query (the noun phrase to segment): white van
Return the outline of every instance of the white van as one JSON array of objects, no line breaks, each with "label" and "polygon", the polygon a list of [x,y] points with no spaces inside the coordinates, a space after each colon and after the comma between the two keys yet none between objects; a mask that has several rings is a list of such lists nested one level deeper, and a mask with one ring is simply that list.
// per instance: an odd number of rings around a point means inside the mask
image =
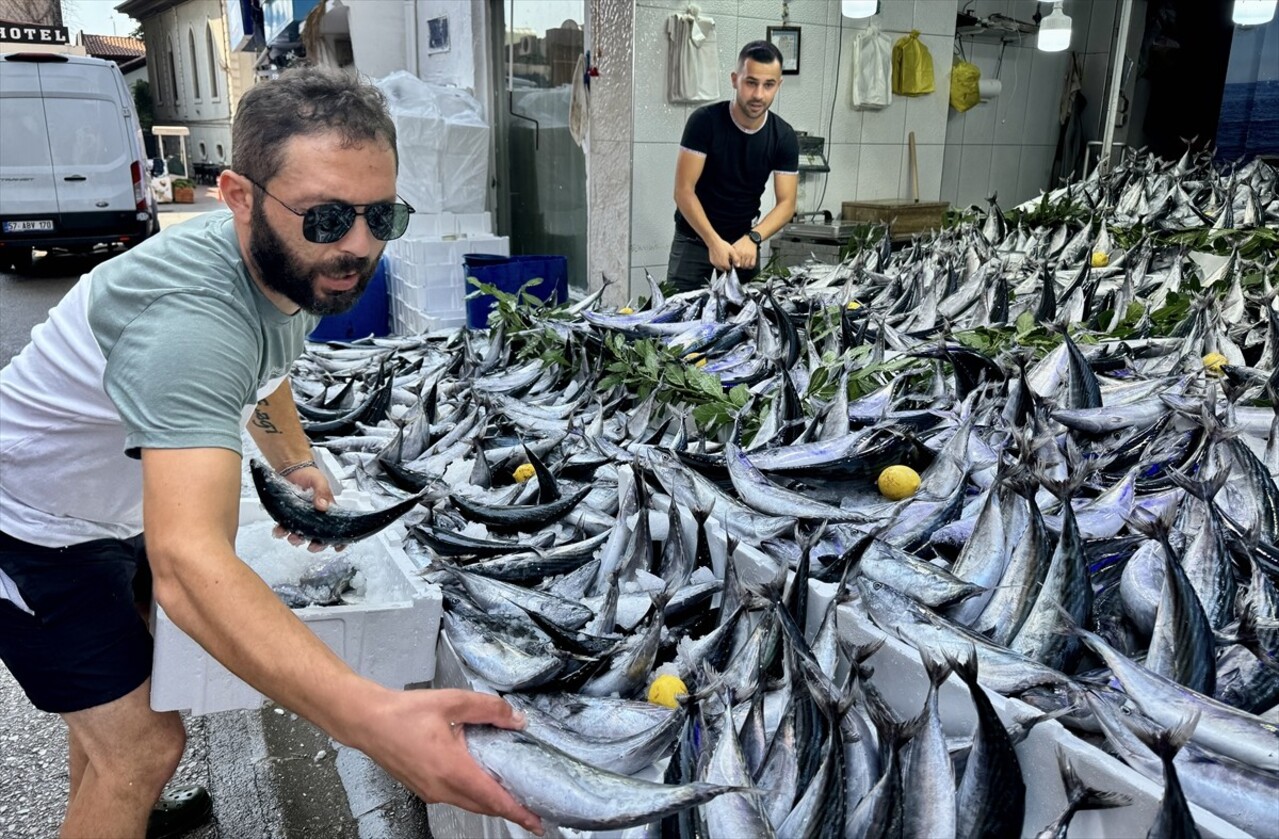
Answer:
[{"label": "white van", "polygon": [[30,267],[33,249],[89,250],[100,244],[133,246],[158,230],[154,203],[149,194],[144,143],[134,103],[116,64],[99,59],[58,54],[14,53],[0,55],[0,268],[12,265],[18,272]]}]

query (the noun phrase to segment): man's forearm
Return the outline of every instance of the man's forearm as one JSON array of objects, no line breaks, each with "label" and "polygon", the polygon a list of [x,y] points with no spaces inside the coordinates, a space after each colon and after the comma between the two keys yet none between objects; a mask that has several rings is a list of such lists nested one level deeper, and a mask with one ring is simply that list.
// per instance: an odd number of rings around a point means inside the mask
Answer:
[{"label": "man's forearm", "polygon": [[700,202],[695,193],[677,193],[676,200],[677,207],[685,219],[708,247],[722,238],[713,228]]},{"label": "man's forearm", "polygon": [[271,395],[258,402],[248,426],[251,435],[273,468],[279,469],[312,459],[310,442],[302,428],[289,382],[287,378]]},{"label": "man's forearm", "polygon": [[381,689],[358,676],[285,607],[254,572],[222,547],[219,552],[214,545],[152,545],[149,539],[148,551],[158,559],[154,594],[174,622],[233,673],[274,700],[318,725],[336,739],[350,745],[350,735],[361,705]]},{"label": "man's forearm", "polygon": [[758,232],[762,239],[768,239],[790,222],[794,215],[796,203],[783,201],[775,206],[753,229]]}]

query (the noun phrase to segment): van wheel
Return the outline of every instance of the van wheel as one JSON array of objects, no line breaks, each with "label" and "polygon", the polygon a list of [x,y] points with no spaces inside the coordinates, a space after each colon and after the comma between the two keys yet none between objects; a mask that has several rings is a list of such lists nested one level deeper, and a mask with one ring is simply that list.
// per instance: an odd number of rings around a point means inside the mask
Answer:
[{"label": "van wheel", "polygon": [[15,273],[24,273],[31,268],[33,260],[33,249],[28,247],[26,248],[19,247],[14,249],[6,249],[6,253]]}]

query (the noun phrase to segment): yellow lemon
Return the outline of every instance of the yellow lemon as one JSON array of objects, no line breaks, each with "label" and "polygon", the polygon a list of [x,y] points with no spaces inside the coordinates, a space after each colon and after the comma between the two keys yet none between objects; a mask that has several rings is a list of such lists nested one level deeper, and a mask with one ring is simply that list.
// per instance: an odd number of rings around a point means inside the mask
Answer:
[{"label": "yellow lemon", "polygon": [[696,367],[701,368],[706,366],[707,362],[707,358],[703,358],[698,360],[695,364]]},{"label": "yellow lemon", "polygon": [[693,352],[685,356],[685,360],[690,362],[694,362],[701,358],[702,354],[698,352]]},{"label": "yellow lemon", "polygon": [[628,306],[619,309],[617,313],[626,315],[634,313],[634,309]]},{"label": "yellow lemon", "polygon": [[916,492],[920,485],[920,475],[910,467],[902,465],[895,465],[885,468],[881,473],[877,482],[878,488],[881,494],[892,501],[901,500],[911,496]]},{"label": "yellow lemon", "polygon": [[1100,268],[1107,267],[1110,261],[1108,254],[1102,251],[1096,251],[1092,253],[1091,260],[1091,266],[1095,268]]},{"label": "yellow lemon", "polygon": [[670,708],[678,708],[677,696],[688,694],[688,689],[679,677],[671,674],[665,674],[657,677],[650,686],[648,693],[648,699],[650,703]]},{"label": "yellow lemon", "polygon": [[1216,352],[1211,352],[1203,357],[1202,362],[1206,371],[1214,375],[1221,375],[1223,366],[1229,363],[1228,359],[1220,353]]},{"label": "yellow lemon", "polygon": [[514,481],[522,483],[535,476],[535,468],[530,464],[526,463],[518,466],[513,473]]},{"label": "yellow lemon", "polygon": [[856,301],[850,301],[847,305],[847,309],[852,310],[858,309],[862,306]]}]

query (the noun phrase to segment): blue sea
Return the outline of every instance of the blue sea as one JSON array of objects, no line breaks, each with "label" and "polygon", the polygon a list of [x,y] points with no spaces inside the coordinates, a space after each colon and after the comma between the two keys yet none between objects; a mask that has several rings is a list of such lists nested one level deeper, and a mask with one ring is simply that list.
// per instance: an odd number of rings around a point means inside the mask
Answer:
[{"label": "blue sea", "polygon": [[1216,158],[1222,161],[1233,161],[1258,155],[1279,155],[1279,79],[1257,82],[1225,85],[1216,139]]}]

